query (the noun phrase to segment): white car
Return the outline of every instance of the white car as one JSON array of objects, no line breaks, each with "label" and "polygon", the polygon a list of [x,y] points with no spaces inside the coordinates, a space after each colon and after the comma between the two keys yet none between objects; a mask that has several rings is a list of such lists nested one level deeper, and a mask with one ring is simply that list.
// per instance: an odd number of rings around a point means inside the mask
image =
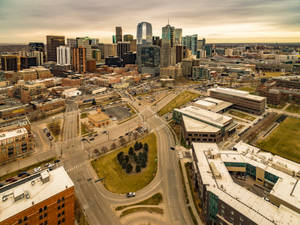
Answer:
[{"label": "white car", "polygon": [[34,167],[34,172],[40,172],[42,170],[41,167],[36,167],[35,169]]}]

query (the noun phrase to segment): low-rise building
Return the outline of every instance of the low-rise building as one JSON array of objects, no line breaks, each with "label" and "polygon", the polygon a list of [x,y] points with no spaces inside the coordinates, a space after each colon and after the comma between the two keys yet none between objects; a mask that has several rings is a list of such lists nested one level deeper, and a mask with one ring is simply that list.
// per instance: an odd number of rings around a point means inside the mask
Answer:
[{"label": "low-rise building", "polygon": [[91,112],[88,116],[89,123],[90,122],[93,126],[100,127],[104,127],[108,125],[110,121],[110,120],[109,116],[108,116],[99,109],[97,109],[97,112],[92,114]]},{"label": "low-rise building", "polygon": [[244,143],[238,143],[231,151],[225,150],[220,151],[216,144],[208,143],[193,143],[192,151],[194,160],[193,165],[195,187],[198,191],[199,202],[202,209],[202,216],[207,224],[235,224],[258,225],[262,224],[267,225],[297,225],[300,221],[300,185],[298,181],[300,174],[300,165],[290,161],[263,151]]},{"label": "low-rise building", "polygon": [[63,167],[60,167],[51,171],[46,170],[32,175],[0,188],[0,196],[1,200],[0,209],[0,225],[23,224],[58,224],[75,225],[75,219],[74,213],[75,209],[75,197],[74,184]]},{"label": "low-rise building", "polygon": [[233,105],[232,103],[228,102],[213,98],[207,97],[208,98],[201,99],[193,103],[194,106],[210,111],[218,113],[224,112]]},{"label": "low-rise building", "polygon": [[17,128],[19,129],[2,132],[0,134],[0,144],[1,148],[0,159],[0,163],[2,163],[13,160],[18,157],[24,156],[33,151],[31,140],[31,139],[28,132],[25,128]]},{"label": "low-rise building", "polygon": [[249,112],[249,113],[260,114],[264,113],[266,104],[266,98],[264,97],[248,94],[250,93],[246,91],[242,91],[228,88],[223,88],[217,87],[219,88],[213,88],[208,90],[209,96],[215,98],[233,103],[234,105],[233,107]]}]

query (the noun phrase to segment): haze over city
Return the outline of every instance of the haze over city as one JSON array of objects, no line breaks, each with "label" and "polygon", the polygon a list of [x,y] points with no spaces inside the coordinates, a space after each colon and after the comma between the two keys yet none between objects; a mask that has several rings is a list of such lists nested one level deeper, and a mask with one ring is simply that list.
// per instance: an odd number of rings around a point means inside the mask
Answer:
[{"label": "haze over city", "polygon": [[158,0],[142,1],[126,0],[106,1],[88,0],[84,1],[76,0],[54,0],[50,1],[26,0],[0,0],[0,26],[1,32],[0,43],[25,43],[33,40],[38,41],[44,41],[47,34],[70,36],[90,36],[100,38],[101,42],[110,43],[115,26],[122,26],[124,33],[136,34],[136,24],[142,21],[148,21],[153,25],[153,35],[161,35],[161,27],[167,24],[169,19],[171,25],[183,28],[183,35],[197,34],[201,37],[206,37],[207,41],[212,43],[217,42],[300,42],[300,5],[298,0],[288,0],[284,1],[278,0],[229,0],[225,1],[215,0],[192,0],[185,2],[178,0]]}]

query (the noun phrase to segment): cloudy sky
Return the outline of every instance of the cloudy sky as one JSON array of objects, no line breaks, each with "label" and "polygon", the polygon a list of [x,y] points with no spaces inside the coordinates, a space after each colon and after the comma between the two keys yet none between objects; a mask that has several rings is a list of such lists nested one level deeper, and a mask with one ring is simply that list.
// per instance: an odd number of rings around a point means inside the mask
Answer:
[{"label": "cloudy sky", "polygon": [[87,36],[99,38],[101,42],[110,42],[116,26],[122,26],[124,34],[130,33],[135,36],[137,23],[142,21],[146,21],[152,24],[154,35],[161,35],[161,27],[167,24],[168,17],[172,26],[183,28],[183,35],[195,34],[206,38],[208,42],[300,42],[300,0],[0,0],[0,43],[26,43],[30,41],[45,41],[45,36],[50,34],[55,35],[65,35],[66,37]]}]

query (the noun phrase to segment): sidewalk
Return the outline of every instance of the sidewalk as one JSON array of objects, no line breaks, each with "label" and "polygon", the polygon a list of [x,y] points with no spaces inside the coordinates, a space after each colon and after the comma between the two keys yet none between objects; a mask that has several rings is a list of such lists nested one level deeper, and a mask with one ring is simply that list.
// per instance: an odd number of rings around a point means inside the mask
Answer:
[{"label": "sidewalk", "polygon": [[184,179],[184,183],[187,193],[189,201],[189,205],[188,203],[187,206],[190,206],[195,217],[199,225],[204,225],[200,218],[199,217],[198,213],[195,207],[191,191],[189,184],[189,183],[185,167],[185,163],[183,159],[180,160],[180,161],[182,169],[183,179]]},{"label": "sidewalk", "polygon": [[56,156],[56,152],[54,150],[50,150],[45,152],[44,152],[37,154],[37,153],[27,157],[23,158],[16,159],[16,160],[6,164],[2,165],[0,165],[0,176],[6,175],[7,174],[32,165],[36,163],[38,163],[54,157]]}]

